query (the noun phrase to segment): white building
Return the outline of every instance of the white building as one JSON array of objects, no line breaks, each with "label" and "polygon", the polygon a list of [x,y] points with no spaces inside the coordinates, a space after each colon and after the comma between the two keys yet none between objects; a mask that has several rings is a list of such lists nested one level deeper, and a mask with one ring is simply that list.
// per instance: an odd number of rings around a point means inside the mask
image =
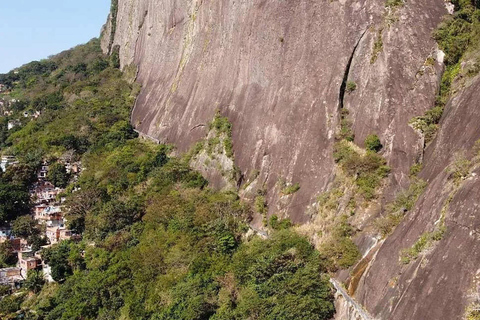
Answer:
[{"label": "white building", "polygon": [[0,167],[3,172],[5,172],[8,166],[18,163],[17,162],[15,158],[16,157],[10,156],[3,156],[1,159],[0,163]]}]

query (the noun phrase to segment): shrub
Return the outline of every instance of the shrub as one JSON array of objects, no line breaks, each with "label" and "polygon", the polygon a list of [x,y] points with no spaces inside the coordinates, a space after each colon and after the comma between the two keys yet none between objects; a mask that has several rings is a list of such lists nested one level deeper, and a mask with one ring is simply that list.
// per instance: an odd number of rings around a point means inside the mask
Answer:
[{"label": "shrub", "polygon": [[57,162],[52,165],[50,165],[48,171],[47,175],[47,179],[55,186],[60,188],[64,188],[67,186],[69,179],[69,175],[67,174],[65,166],[62,164]]},{"label": "shrub", "polygon": [[480,320],[480,306],[477,301],[477,303],[470,304],[466,309],[465,316],[465,320]]},{"label": "shrub", "polygon": [[453,163],[448,167],[448,171],[450,175],[449,177],[457,181],[464,178],[468,175],[470,171],[471,161],[468,160],[463,154],[459,153],[458,152],[455,156]]},{"label": "shrub", "polygon": [[262,214],[266,214],[268,210],[268,208],[266,200],[264,195],[257,195],[255,199],[255,209],[258,213]]},{"label": "shrub", "polygon": [[279,219],[277,215],[272,215],[269,220],[269,224],[273,230],[280,230],[289,229],[292,225],[292,223],[290,219]]},{"label": "shrub", "polygon": [[417,176],[420,171],[421,171],[423,167],[422,163],[416,163],[410,167],[409,173],[411,177]]},{"label": "shrub", "polygon": [[300,187],[299,183],[294,183],[296,184],[289,185],[285,187],[282,189],[282,193],[285,195],[290,195],[296,193],[300,188]]},{"label": "shrub", "polygon": [[27,274],[27,278],[24,283],[24,287],[28,290],[33,292],[34,293],[38,293],[42,288],[45,283],[44,275],[42,271],[33,270],[29,270]]},{"label": "shrub", "polygon": [[378,56],[383,49],[383,41],[382,37],[383,29],[379,29],[377,33],[377,36],[374,42],[373,47],[372,53],[370,61],[371,64],[375,63],[375,62],[378,57]]},{"label": "shrub", "polygon": [[364,142],[365,146],[366,149],[372,151],[377,152],[381,150],[383,146],[377,134],[371,134],[367,136]]},{"label": "shrub", "polygon": [[348,81],[346,85],[346,89],[347,93],[350,93],[356,90],[357,86],[355,82],[353,81]]},{"label": "shrub", "polygon": [[340,140],[344,139],[348,141],[354,141],[354,134],[352,128],[352,124],[350,120],[348,118],[349,112],[347,109],[343,108],[341,111],[340,116],[341,117],[340,122],[340,131],[338,134],[337,139]]},{"label": "shrub", "polygon": [[404,5],[404,1],[402,0],[387,0],[385,4],[386,7],[389,8],[394,8],[399,7]]},{"label": "shrub", "polygon": [[423,233],[417,241],[413,244],[411,248],[405,249],[401,251],[400,255],[400,259],[402,263],[407,264],[416,259],[420,254],[431,246],[433,242],[441,240],[445,231],[445,226],[441,226],[433,232],[427,232]]},{"label": "shrub", "polygon": [[344,141],[341,141],[336,143],[334,149],[334,159],[342,168],[346,173],[356,178],[355,181],[360,191],[366,200],[371,200],[375,195],[376,188],[379,187],[381,180],[387,176],[391,169],[386,164],[386,160],[381,156],[376,153],[370,151],[362,156],[350,146],[348,142]]},{"label": "shrub", "polygon": [[397,225],[402,221],[404,216],[406,212],[411,210],[414,206],[419,197],[423,192],[427,184],[426,182],[420,179],[415,179],[410,185],[408,189],[398,194],[392,204],[387,206],[387,214],[375,220],[374,225],[378,233],[385,237],[390,234]]},{"label": "shrub", "polygon": [[417,130],[423,133],[425,139],[425,143],[432,141],[438,129],[438,124],[440,120],[443,113],[443,106],[437,105],[437,106],[425,112],[424,116],[419,116],[414,118],[410,121],[411,125]]}]

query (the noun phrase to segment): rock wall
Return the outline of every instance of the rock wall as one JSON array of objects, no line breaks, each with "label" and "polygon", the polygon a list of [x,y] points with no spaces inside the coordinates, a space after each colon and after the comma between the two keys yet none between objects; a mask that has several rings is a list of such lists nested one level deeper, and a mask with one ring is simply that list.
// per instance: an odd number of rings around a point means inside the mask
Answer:
[{"label": "rock wall", "polygon": [[[175,145],[185,152],[208,133],[208,124],[218,110],[231,121],[235,162],[242,174],[244,182],[255,178],[254,187],[266,187],[270,212],[288,214],[296,223],[309,221],[308,209],[320,192],[325,191],[335,175],[332,151],[342,107],[349,110],[356,142],[360,146],[369,133],[380,135],[392,174],[380,202],[386,202],[407,185],[410,165],[423,160],[424,168],[420,176],[430,183],[416,206],[388,238],[380,244],[359,282],[354,297],[377,319],[403,319],[414,320],[461,319],[480,264],[478,197],[480,188],[479,169],[475,167],[467,179],[455,186],[446,171],[456,152],[464,150],[469,156],[474,142],[480,138],[480,112],[478,108],[480,80],[476,79],[448,104],[436,139],[424,150],[424,139],[407,124],[433,106],[442,70],[442,56],[430,35],[446,12],[444,0],[411,0],[396,8],[386,8],[383,0],[336,1],[198,0],[119,0],[116,24],[110,18],[103,33],[102,47],[107,52],[118,44],[122,68],[134,65],[139,69],[137,79],[143,86],[132,114],[132,123],[141,133]],[[435,229],[443,213],[445,218],[446,231],[442,238],[407,265],[399,261],[402,249],[410,248],[422,234]],[[300,184],[300,190],[291,196],[281,196],[277,183],[281,179]],[[355,81],[357,90],[345,92],[345,81]]]},{"label": "rock wall", "polygon": [[[431,107],[435,96],[438,75],[434,73],[418,77],[417,73],[435,48],[431,33],[445,12],[443,0],[427,2],[410,1],[393,14],[388,14],[383,0],[337,1],[278,1],[252,0],[232,1],[169,0],[160,2],[145,0],[119,0],[113,46],[120,45],[121,66],[138,65],[138,81],[144,85],[132,114],[132,122],[139,131],[176,145],[180,151],[185,151],[207,134],[206,125],[218,110],[232,121],[235,162],[247,180],[253,171],[259,172],[257,185],[267,187],[269,210],[287,214],[297,223],[309,220],[304,211],[333,178],[332,148],[342,106],[351,109],[357,143],[362,144],[366,135],[376,132],[385,144],[388,158],[394,170],[392,177],[393,190],[403,183],[409,167],[421,153],[422,139],[408,125],[408,120]],[[275,187],[279,179],[301,184],[300,191],[280,200],[280,191]],[[383,48],[373,64],[370,60],[379,29],[383,29]],[[342,83],[347,78],[356,81],[359,88],[353,93],[345,96],[341,91]]]},{"label": "rock wall", "polygon": [[[477,105],[480,98],[480,77],[476,77],[470,86],[457,93],[447,106],[436,138],[426,150],[424,163],[425,167],[420,176],[430,183],[412,211],[382,245],[361,281],[356,294],[357,299],[363,303],[367,309],[380,319],[459,319],[463,319],[465,309],[471,299],[472,291],[477,288],[480,271],[480,167],[478,161],[470,163],[471,173],[456,185],[449,176],[449,166],[455,162],[455,155],[461,153],[471,159],[474,144],[480,137],[480,110]],[[441,214],[445,215],[445,233],[440,240],[433,243],[413,261],[408,264],[400,263],[401,251],[412,247],[424,232],[431,232],[440,223]]]}]

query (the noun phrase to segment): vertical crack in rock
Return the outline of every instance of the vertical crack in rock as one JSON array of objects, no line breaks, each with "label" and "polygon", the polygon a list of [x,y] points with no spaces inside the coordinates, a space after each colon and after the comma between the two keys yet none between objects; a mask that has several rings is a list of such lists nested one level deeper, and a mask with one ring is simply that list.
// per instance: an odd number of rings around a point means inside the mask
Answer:
[{"label": "vertical crack in rock", "polygon": [[348,79],[352,63],[356,50],[368,29],[367,27],[362,33],[360,37],[353,48],[352,52],[347,63],[344,74],[342,83],[340,87],[339,96],[339,108],[340,110],[344,108],[344,98]]}]

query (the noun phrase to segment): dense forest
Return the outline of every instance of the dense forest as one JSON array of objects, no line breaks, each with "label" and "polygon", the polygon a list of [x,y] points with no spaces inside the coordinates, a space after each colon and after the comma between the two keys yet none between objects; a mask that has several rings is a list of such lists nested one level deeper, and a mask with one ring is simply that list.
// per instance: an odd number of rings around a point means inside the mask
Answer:
[{"label": "dense forest", "polygon": [[[242,202],[234,191],[221,192],[210,189],[206,180],[189,167],[188,156],[172,157],[173,146],[160,145],[138,138],[128,120],[139,86],[133,82],[128,70],[124,74],[119,70],[115,55],[106,58],[101,52],[98,39],[42,61],[33,62],[0,77],[0,81],[9,89],[1,98],[10,100],[12,112],[2,118],[1,152],[17,158],[18,163],[0,176],[1,219],[13,222],[15,233],[27,239],[51,268],[52,282],[47,284],[40,270],[30,272],[22,287],[9,296],[5,287],[0,304],[1,319],[311,319],[328,319],[334,314],[333,293],[327,271],[336,270],[336,259],[341,257],[341,252],[333,250],[323,253],[314,249],[307,239],[297,234],[287,220],[270,219],[269,235],[266,239],[254,234],[248,224],[252,214],[251,206]],[[59,186],[65,187],[66,218],[69,229],[83,236],[81,240],[67,240],[49,247],[30,217],[31,204],[28,191],[43,160],[50,163],[49,179]],[[76,180],[68,176],[59,160],[66,154],[82,163],[83,171]],[[4,244],[0,253],[0,264],[5,267],[16,263],[10,246]],[[14,118],[22,122],[8,131],[6,124]],[[349,229],[346,224],[337,231],[348,237]],[[23,113],[40,114],[37,118],[23,117]]]}]

